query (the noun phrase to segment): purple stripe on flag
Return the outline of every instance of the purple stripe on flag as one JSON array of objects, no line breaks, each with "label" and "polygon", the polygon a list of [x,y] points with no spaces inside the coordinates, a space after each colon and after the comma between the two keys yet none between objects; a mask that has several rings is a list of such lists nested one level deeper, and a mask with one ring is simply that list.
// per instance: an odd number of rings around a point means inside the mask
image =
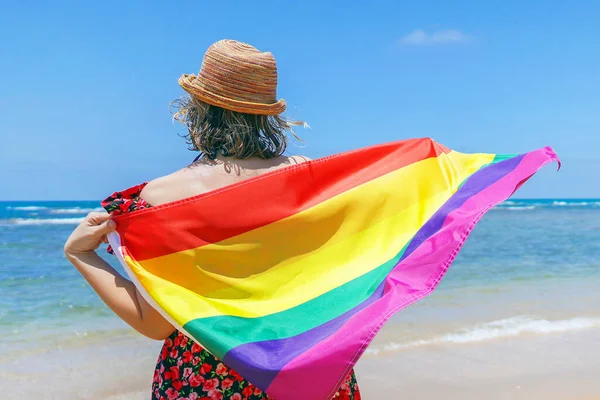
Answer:
[{"label": "purple stripe on flag", "polygon": [[283,366],[295,358],[303,351],[313,346],[316,342],[325,338],[338,329],[349,319],[354,315],[383,296],[385,281],[383,281],[372,295],[364,301],[345,313],[315,328],[290,338],[248,343],[231,349],[222,360],[241,375],[248,378],[252,377],[251,382],[259,388],[267,388]]}]

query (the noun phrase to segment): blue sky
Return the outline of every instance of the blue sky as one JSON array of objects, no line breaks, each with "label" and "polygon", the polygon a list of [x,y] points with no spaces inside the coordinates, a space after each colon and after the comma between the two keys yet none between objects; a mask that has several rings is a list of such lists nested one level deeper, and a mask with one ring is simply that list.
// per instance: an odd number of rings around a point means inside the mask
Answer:
[{"label": "blue sky", "polygon": [[179,135],[183,128],[172,123],[167,103],[183,94],[176,81],[182,73],[197,73],[207,46],[223,38],[241,40],[274,53],[279,67],[279,96],[288,101],[288,116],[307,121],[312,128],[298,131],[305,143],[300,147],[292,145],[289,152],[318,157],[363,146],[405,138],[428,136],[454,149],[467,152],[520,153],[551,144],[564,162],[561,172],[548,166],[521,190],[518,197],[600,197],[600,23],[600,3],[592,1],[555,2],[541,1],[439,1],[399,2],[279,2],[187,1],[157,2],[48,2],[34,1],[2,2],[0,9],[0,200],[67,199],[99,199],[110,193],[178,169],[195,158]]}]

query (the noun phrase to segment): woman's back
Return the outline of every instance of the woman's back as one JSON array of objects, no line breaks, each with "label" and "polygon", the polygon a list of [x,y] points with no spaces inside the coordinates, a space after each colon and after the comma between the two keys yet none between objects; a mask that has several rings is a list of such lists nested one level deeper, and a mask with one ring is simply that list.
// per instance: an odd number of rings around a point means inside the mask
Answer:
[{"label": "woman's back", "polygon": [[147,184],[141,192],[140,197],[151,205],[155,206],[203,194],[282,168],[302,163],[309,160],[306,156],[280,156],[269,159],[254,157],[246,159],[238,159],[230,157],[217,156],[214,160],[203,158],[186,167],[171,174],[153,180]]}]

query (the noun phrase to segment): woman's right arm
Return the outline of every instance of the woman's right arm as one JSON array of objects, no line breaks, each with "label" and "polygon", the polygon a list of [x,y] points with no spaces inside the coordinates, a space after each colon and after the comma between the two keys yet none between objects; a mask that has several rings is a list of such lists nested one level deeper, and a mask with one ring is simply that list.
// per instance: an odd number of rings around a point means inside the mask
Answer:
[{"label": "woman's right arm", "polygon": [[125,278],[95,252],[107,234],[115,229],[115,223],[109,220],[110,216],[104,213],[92,213],[76,228],[65,244],[65,254],[67,258],[77,269],[108,307],[133,328],[142,334],[152,339],[163,340],[169,336],[175,329],[170,323],[143,298],[133,283]]}]

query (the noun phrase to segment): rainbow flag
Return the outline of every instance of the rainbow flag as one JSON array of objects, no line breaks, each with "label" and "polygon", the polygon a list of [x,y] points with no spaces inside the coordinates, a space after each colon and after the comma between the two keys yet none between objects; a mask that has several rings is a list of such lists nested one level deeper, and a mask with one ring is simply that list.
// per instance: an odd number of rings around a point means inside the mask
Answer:
[{"label": "rainbow flag", "polygon": [[495,205],[507,199],[542,166],[558,159],[550,147],[519,155],[466,154],[453,151],[429,139],[413,139],[361,149],[277,170],[206,194],[116,217],[118,229],[109,239],[125,269],[144,297],[179,329],[277,400],[330,399],[382,326],[394,313],[433,292],[479,219]]}]

